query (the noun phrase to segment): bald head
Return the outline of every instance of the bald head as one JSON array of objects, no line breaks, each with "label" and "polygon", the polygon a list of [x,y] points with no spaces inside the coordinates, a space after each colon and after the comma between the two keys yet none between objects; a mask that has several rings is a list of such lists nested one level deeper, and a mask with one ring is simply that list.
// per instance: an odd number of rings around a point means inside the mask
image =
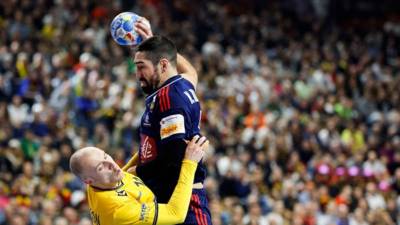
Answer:
[{"label": "bald head", "polygon": [[103,151],[95,147],[86,147],[80,149],[74,153],[73,154],[70,159],[70,168],[71,172],[75,174],[77,176],[82,178],[82,176],[84,172],[84,166],[86,163],[87,159],[91,154],[96,153],[99,151],[103,152]]},{"label": "bald head", "polygon": [[115,162],[107,153],[100,149],[95,147],[87,147],[80,149],[73,154],[70,159],[70,171],[80,178],[86,183],[99,188],[111,188],[115,186],[115,184],[123,178],[123,174],[121,168]]}]

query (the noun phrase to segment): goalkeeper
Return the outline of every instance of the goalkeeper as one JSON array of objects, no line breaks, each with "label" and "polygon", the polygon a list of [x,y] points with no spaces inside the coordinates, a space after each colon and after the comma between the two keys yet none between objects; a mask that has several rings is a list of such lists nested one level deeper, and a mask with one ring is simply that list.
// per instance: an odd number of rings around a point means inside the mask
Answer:
[{"label": "goalkeeper", "polygon": [[200,138],[197,134],[188,144],[182,164],[181,170],[178,182],[170,199],[167,204],[158,204],[156,198],[149,188],[145,186],[141,179],[121,169],[110,156],[100,149],[93,147],[89,147],[83,148],[77,151],[71,156],[70,163],[71,171],[87,184],[87,195],[93,224],[97,225],[104,224],[108,225],[141,224],[173,224],[182,223],[185,219],[187,213],[192,192],[193,181],[198,162],[200,161],[204,154],[204,150],[209,142],[204,136]]}]

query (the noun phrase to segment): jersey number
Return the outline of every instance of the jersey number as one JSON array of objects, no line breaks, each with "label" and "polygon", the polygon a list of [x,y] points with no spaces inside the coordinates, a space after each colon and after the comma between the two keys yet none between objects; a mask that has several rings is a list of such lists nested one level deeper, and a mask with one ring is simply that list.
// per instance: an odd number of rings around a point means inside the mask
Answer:
[{"label": "jersey number", "polygon": [[139,187],[143,185],[144,185],[142,181],[137,177],[133,177],[134,183],[137,187]]},{"label": "jersey number", "polygon": [[184,92],[184,93],[188,98],[189,99],[191,104],[193,104],[197,102],[199,102],[198,98],[197,98],[195,93],[193,89],[189,89],[189,90]]}]

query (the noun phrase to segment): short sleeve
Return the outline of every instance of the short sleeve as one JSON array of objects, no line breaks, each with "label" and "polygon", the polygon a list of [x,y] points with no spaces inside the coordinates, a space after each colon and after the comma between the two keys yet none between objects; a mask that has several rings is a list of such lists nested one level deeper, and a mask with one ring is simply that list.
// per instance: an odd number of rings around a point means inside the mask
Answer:
[{"label": "short sleeve", "polygon": [[160,140],[163,142],[170,141],[168,140],[181,139],[186,138],[186,134],[191,125],[189,120],[184,110],[182,109],[173,109],[161,114],[160,121]]},{"label": "short sleeve", "polygon": [[160,133],[159,133],[161,142],[166,142],[177,139],[188,139],[196,133],[199,133],[200,105],[195,93],[189,86],[182,84],[170,86],[167,86],[161,90],[158,96],[159,113]]}]

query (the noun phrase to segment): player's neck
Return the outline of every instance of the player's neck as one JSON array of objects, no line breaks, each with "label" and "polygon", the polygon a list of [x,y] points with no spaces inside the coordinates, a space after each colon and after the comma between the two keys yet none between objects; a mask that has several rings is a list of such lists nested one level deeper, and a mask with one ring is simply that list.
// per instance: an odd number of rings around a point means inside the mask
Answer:
[{"label": "player's neck", "polygon": [[176,69],[173,69],[171,68],[165,72],[166,73],[162,75],[160,79],[159,86],[158,88],[162,86],[166,81],[172,77],[177,75],[178,73]]},{"label": "player's neck", "polygon": [[121,180],[114,183],[104,184],[93,184],[91,185],[93,188],[105,191],[110,190],[114,190],[120,187],[123,183],[122,182],[122,178]]}]

